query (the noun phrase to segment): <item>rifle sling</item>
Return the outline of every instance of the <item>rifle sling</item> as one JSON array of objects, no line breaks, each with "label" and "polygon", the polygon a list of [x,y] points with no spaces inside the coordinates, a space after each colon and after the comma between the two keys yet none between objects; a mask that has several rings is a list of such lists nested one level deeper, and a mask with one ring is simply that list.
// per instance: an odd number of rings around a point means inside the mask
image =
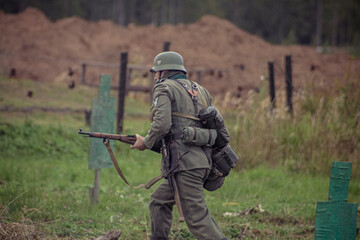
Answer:
[{"label": "rifle sling", "polygon": [[107,149],[109,153],[111,159],[115,167],[115,168],[119,175],[123,180],[126,184],[135,189],[145,188],[148,189],[158,181],[163,178],[162,177],[161,175],[153,178],[154,179],[149,180],[146,184],[141,184],[135,187],[130,184],[129,183],[123,174],[118,164],[114,154],[111,148],[110,144],[109,139],[104,139],[103,142]]}]

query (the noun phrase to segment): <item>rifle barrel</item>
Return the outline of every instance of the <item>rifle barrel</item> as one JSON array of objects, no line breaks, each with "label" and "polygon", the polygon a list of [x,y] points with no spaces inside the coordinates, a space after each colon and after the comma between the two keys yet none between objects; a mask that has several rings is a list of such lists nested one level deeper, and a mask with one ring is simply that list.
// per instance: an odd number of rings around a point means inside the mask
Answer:
[{"label": "rifle barrel", "polygon": [[85,132],[80,129],[81,130],[77,133],[80,134],[87,135],[90,137],[99,138],[117,140],[126,143],[130,144],[134,144],[136,141],[136,136],[134,135],[126,135],[112,134],[96,132]]}]

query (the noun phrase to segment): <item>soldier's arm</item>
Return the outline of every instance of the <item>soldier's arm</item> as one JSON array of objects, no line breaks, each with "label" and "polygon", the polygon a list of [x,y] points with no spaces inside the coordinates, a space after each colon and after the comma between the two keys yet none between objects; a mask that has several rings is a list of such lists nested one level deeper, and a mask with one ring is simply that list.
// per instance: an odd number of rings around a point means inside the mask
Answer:
[{"label": "soldier's arm", "polygon": [[161,83],[157,86],[155,86],[154,91],[153,118],[150,129],[144,140],[146,147],[150,149],[157,143],[169,132],[171,125],[171,92],[165,84]]},{"label": "soldier's arm", "polygon": [[143,151],[148,148],[146,146],[144,143],[144,137],[140,136],[141,135],[136,134],[136,142],[133,144],[129,146],[131,147],[129,148],[134,149],[134,148],[140,151]]}]

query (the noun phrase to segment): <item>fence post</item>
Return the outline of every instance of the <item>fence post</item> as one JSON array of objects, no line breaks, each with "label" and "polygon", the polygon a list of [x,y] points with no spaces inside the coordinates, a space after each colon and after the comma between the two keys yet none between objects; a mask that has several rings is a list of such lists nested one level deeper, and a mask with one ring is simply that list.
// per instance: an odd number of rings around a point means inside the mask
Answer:
[{"label": "fence post", "polygon": [[117,133],[121,133],[123,129],[124,106],[125,102],[126,84],[126,75],[127,67],[128,53],[126,52],[122,52],[121,54],[120,61],[119,80],[118,98],[118,102],[117,121]]},{"label": "fence post", "polygon": [[285,56],[285,75],[287,98],[287,109],[291,116],[293,115],[292,95],[293,86],[292,85],[292,65],[291,56],[289,55],[287,56]]},{"label": "fence post", "polygon": [[85,82],[85,78],[86,68],[86,64],[84,63],[82,63],[82,67],[81,80],[81,84],[84,84]]},{"label": "fence post", "polygon": [[168,41],[166,41],[165,43],[164,41],[163,50],[164,52],[167,51],[171,50],[170,49],[170,44],[172,44]]},{"label": "fence post", "polygon": [[275,85],[274,80],[275,82],[274,75],[274,64],[273,62],[269,62],[268,64],[269,76],[269,82],[270,100],[270,107],[272,111],[276,106],[275,105]]},{"label": "fence post", "polygon": [[100,176],[101,170],[99,169],[95,169],[94,187],[90,188],[90,202],[93,204],[95,204],[99,202],[100,183]]}]

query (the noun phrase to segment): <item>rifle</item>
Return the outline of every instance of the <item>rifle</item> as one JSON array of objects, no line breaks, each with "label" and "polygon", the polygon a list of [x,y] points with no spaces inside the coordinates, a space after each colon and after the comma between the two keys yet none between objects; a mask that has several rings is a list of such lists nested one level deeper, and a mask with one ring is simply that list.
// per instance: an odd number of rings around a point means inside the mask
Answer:
[{"label": "rifle", "polygon": [[[136,187],[131,186],[123,175],[121,170],[112,151],[109,143],[109,139],[116,140],[126,143],[130,144],[134,144],[136,141],[136,135],[129,135],[111,134],[96,132],[85,132],[80,129],[78,133],[79,134],[85,135],[89,137],[98,138],[102,138],[105,145],[110,155],[112,161],[117,171],[120,176],[124,181],[126,183],[130,186],[136,189],[143,187],[148,189],[155,183],[162,178],[162,176],[158,176],[152,179],[146,184],[142,184]],[[179,221],[182,222],[184,221],[184,218],[178,191],[174,174],[169,174],[168,179],[171,190],[174,194],[175,203],[176,203],[179,214]],[[164,139],[163,139],[161,148],[155,145],[151,150],[155,152],[160,153],[161,150],[167,166],[168,170],[172,172],[175,170],[173,165],[171,171],[169,166],[171,165],[170,160]]]},{"label": "rifle", "polygon": [[[88,137],[99,138],[103,138],[105,143],[105,139],[110,139],[115,140],[129,144],[134,144],[136,141],[136,136],[134,135],[130,135],[112,134],[96,132],[85,132],[80,129],[78,133],[78,134],[87,135]],[[155,152],[160,153],[160,148],[155,146],[149,150],[151,150]]]}]

